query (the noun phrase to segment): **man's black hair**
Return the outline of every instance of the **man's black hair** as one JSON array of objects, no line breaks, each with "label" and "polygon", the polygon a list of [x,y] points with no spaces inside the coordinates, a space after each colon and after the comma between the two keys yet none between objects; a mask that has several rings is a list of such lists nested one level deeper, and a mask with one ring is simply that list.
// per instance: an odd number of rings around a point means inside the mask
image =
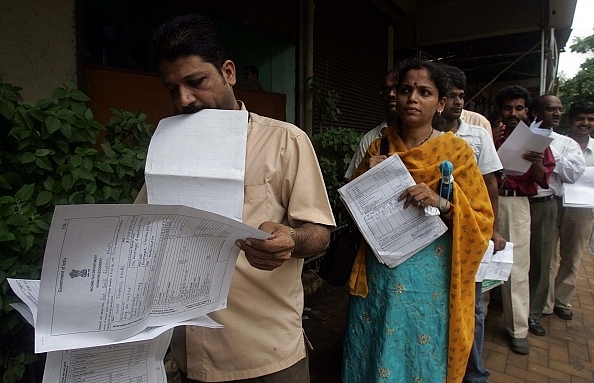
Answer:
[{"label": "man's black hair", "polygon": [[467,82],[465,74],[460,68],[446,64],[442,64],[443,69],[449,77],[454,87],[461,89],[465,91],[466,90]]},{"label": "man's black hair", "polygon": [[199,15],[186,15],[172,18],[161,25],[155,32],[153,36],[153,57],[157,66],[161,60],[172,61],[179,58],[188,57],[196,55],[201,57],[203,61],[210,63],[222,73],[222,66],[225,61],[231,59],[223,40],[216,27],[209,18]]},{"label": "man's black hair", "polygon": [[571,120],[575,119],[579,114],[594,114],[594,103],[589,101],[577,101],[572,103],[568,112],[567,117]]},{"label": "man's black hair", "polygon": [[530,94],[527,89],[521,86],[517,85],[511,85],[503,88],[499,90],[495,98],[496,105],[500,108],[502,108],[505,101],[508,100],[523,98],[525,102],[525,107],[529,107],[531,102]]}]

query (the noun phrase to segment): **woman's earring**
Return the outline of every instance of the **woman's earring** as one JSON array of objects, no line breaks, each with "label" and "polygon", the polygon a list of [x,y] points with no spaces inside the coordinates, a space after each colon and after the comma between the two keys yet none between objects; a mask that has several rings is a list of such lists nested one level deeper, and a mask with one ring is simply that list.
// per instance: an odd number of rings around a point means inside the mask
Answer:
[{"label": "woman's earring", "polygon": [[438,114],[441,115],[442,114],[442,110],[438,110]]}]

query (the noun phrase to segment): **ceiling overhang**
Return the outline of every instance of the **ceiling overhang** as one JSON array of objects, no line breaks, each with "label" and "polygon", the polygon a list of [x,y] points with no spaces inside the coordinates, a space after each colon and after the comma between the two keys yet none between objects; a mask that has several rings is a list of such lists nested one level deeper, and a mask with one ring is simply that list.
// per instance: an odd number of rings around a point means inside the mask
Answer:
[{"label": "ceiling overhang", "polygon": [[[539,88],[543,60],[554,61],[559,51],[565,47],[569,38],[577,0],[373,0],[369,0],[390,19],[394,27],[394,56],[396,60],[415,55],[444,62],[461,68],[466,72],[469,84],[476,92],[496,78],[499,83],[518,83],[530,88]],[[552,35],[556,43],[555,53],[546,46],[543,52],[542,41],[549,42]]]}]

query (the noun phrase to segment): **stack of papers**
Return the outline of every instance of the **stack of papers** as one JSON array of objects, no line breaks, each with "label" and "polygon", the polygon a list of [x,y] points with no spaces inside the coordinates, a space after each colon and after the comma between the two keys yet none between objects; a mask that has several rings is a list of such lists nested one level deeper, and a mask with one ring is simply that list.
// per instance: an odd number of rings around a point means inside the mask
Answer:
[{"label": "stack of papers", "polygon": [[492,241],[489,241],[489,245],[480,265],[475,278],[475,282],[483,282],[484,280],[507,281],[511,272],[513,264],[513,243],[507,242],[504,249],[493,253],[494,249],[494,245]]},{"label": "stack of papers", "polygon": [[583,208],[594,208],[594,166],[589,166],[574,184],[564,183],[563,185],[564,191],[563,202],[563,206]]},{"label": "stack of papers", "polygon": [[[71,205],[56,207],[49,233],[40,281],[10,280],[11,287],[24,303],[15,308],[25,316],[35,328],[35,352],[50,352],[43,381],[74,382],[79,370],[71,368],[71,363],[99,363],[98,352],[104,360],[127,359],[113,356],[129,352],[131,341],[144,350],[141,374],[150,374],[149,382],[159,382],[154,373],[162,370],[162,358],[168,345],[169,330],[178,325],[218,327],[206,314],[226,307],[226,300],[239,249],[234,244],[236,240],[250,237],[265,239],[270,235],[229,218],[183,206],[137,205]],[[63,373],[70,379],[59,380]]]},{"label": "stack of papers", "polygon": [[409,187],[415,185],[414,180],[398,155],[393,155],[346,185],[339,189],[341,199],[369,245],[380,262],[391,267],[399,265],[418,251],[432,242],[447,231],[447,227],[438,215],[427,215],[419,209],[413,206],[403,209],[404,201],[398,201],[398,197]]}]

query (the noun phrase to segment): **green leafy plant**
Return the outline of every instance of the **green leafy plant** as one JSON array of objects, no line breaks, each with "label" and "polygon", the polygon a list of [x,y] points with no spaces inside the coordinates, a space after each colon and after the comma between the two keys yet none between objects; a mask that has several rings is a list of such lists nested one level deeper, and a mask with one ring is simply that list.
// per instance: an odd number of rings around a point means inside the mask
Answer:
[{"label": "green leafy plant", "polygon": [[145,121],[146,115],[140,112],[134,113],[112,109],[112,116],[106,127],[96,121],[87,105],[89,98],[72,83],[67,83],[54,90],[52,97],[32,103],[23,102],[18,87],[0,82],[0,289],[0,318],[1,330],[0,353],[0,373],[4,383],[18,382],[28,376],[28,381],[41,381],[37,370],[42,369],[42,356],[33,355],[33,330],[9,304],[18,301],[10,291],[7,278],[39,279],[44,247],[54,207],[58,204],[103,203],[132,203],[143,181],[143,172],[151,129]]},{"label": "green leafy plant", "polygon": [[361,138],[361,134],[350,128],[342,128],[334,125],[341,114],[338,105],[340,98],[336,91],[332,89],[328,90],[319,77],[313,76],[306,80],[313,95],[314,103],[320,111],[320,132],[312,137],[312,142],[316,151],[328,194],[337,222],[339,222],[341,213],[338,189],[346,183],[344,175]]},{"label": "green leafy plant", "polygon": [[315,135],[312,140],[324,178],[329,198],[335,215],[340,211],[340,205],[338,189],[346,183],[344,175],[348,167],[361,138],[361,134],[350,128],[344,128],[336,127],[327,129],[321,133]]},{"label": "green leafy plant", "polygon": [[320,131],[322,131],[324,124],[332,128],[335,122],[337,122],[341,112],[338,106],[340,99],[339,94],[333,89],[327,89],[326,86],[319,77],[313,76],[306,79],[306,81],[313,95],[314,108],[318,110],[320,114]]}]

